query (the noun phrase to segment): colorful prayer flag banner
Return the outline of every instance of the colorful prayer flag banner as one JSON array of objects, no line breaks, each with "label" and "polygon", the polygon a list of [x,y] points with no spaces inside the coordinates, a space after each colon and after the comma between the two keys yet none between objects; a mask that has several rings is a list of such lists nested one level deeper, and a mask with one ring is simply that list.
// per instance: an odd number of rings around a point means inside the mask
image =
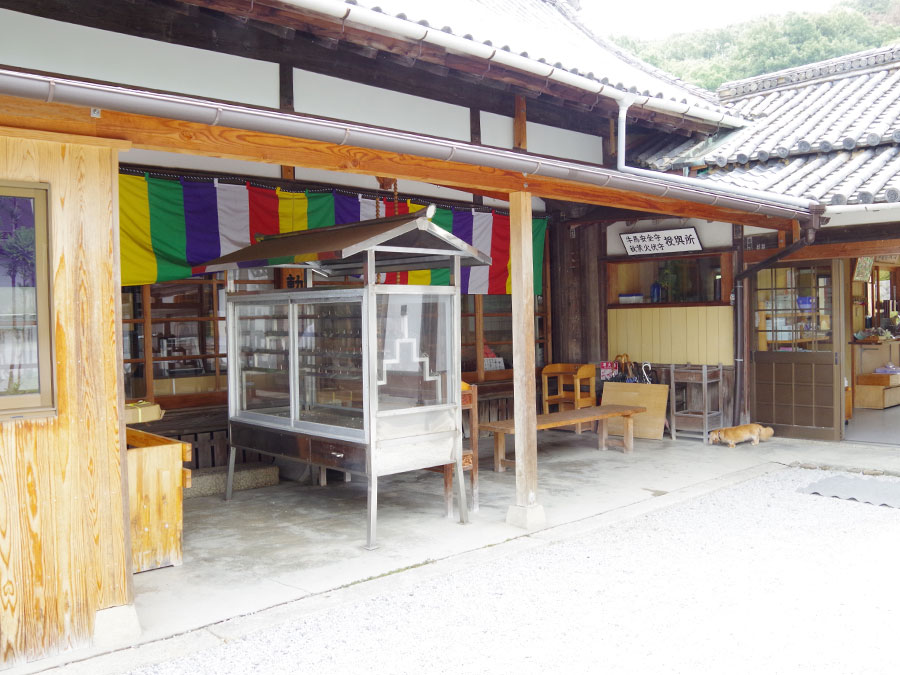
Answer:
[{"label": "colorful prayer flag banner", "polygon": [[[376,218],[376,199],[340,190],[297,193],[254,185],[155,178],[148,175],[119,174],[122,285],[140,285],[187,278],[205,271],[203,263],[255,243],[257,236],[293,232]],[[496,211],[438,207],[432,222],[492,257],[492,266],[462,268],[461,292],[466,294],[510,294],[509,245],[509,216]],[[384,274],[382,283],[430,285],[448,285],[451,277],[448,268]],[[532,225],[535,294],[541,294],[546,218],[533,218]],[[425,208],[424,204],[384,199],[378,212],[383,216],[415,212]],[[271,262],[307,262],[290,258]]]}]

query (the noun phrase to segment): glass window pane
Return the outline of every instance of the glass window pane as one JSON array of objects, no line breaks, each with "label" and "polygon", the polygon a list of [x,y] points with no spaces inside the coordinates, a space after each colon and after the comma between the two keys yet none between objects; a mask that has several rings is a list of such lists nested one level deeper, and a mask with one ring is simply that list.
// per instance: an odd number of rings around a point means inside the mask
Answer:
[{"label": "glass window pane", "polygon": [[362,315],[360,302],[297,304],[298,320],[297,352],[298,360],[298,419],[302,421],[359,429],[363,429]]},{"label": "glass window pane", "polygon": [[282,417],[290,417],[288,305],[283,303],[254,305],[236,304],[235,309],[238,365],[239,397],[238,407],[242,410],[250,410]]},{"label": "glass window pane", "polygon": [[161,366],[165,366],[170,364],[154,364],[154,375],[153,390],[155,396],[164,396],[183,395],[214,392],[226,389],[227,383],[224,373],[216,376],[214,359],[194,359],[184,364],[179,362],[160,375]]},{"label": "glass window pane", "polygon": [[0,398],[40,393],[41,388],[39,357],[37,263],[35,198],[0,194]]},{"label": "glass window pane", "polygon": [[453,297],[434,295],[415,296],[403,294],[379,294],[377,298],[378,374],[378,398],[380,411],[448,403],[448,379],[455,355],[451,353],[452,335],[451,311]]},{"label": "glass window pane", "polygon": [[144,378],[144,364],[125,363],[124,366],[124,390],[126,399],[143,399],[147,397],[146,388],[146,382]]},{"label": "glass window pane", "polygon": [[832,294],[830,266],[773,268],[761,271],[757,276],[755,323],[757,334],[756,349],[762,351],[831,351],[833,347],[831,334],[832,322]]}]

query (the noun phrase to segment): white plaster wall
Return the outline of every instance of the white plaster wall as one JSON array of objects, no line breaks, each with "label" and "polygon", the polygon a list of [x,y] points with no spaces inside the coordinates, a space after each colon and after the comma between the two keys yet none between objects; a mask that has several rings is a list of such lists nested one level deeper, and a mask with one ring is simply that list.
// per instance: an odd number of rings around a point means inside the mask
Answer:
[{"label": "white plaster wall", "polygon": [[133,149],[119,153],[119,162],[192,171],[207,171],[230,175],[244,175],[271,178],[281,178],[280,165],[240,160],[190,155],[186,154],[165,152],[137,149]]},{"label": "white plaster wall", "polygon": [[295,111],[309,114],[464,141],[470,141],[469,112],[467,108],[421,98],[294,68],[294,89]]},{"label": "white plaster wall", "polygon": [[[658,219],[640,221],[630,226],[621,221],[610,226],[607,231],[607,251],[609,256],[625,256],[626,251],[619,234],[628,234],[686,227],[695,227],[703,249],[731,247],[732,243],[732,227],[730,223],[720,222],[710,222],[699,219],[662,218]],[[632,256],[635,261],[647,256]]]},{"label": "white plaster wall", "polygon": [[[528,151],[544,155],[599,164],[603,162],[602,137],[571,131],[527,121],[526,128]],[[486,112],[481,112],[481,128],[482,144],[509,149],[513,148],[513,118]]]},{"label": "white plaster wall", "polygon": [[0,64],[55,73],[262,106],[278,107],[278,65],[189,47],[169,44],[51,20],[0,9]]},{"label": "white plaster wall", "polygon": [[[295,176],[297,180],[324,183],[337,186],[343,186],[372,191],[379,189],[377,179],[373,176],[344,173],[332,171],[299,167],[295,167]],[[472,201],[471,193],[433,185],[428,183],[400,179],[398,183],[398,191],[402,194],[459,201]]]}]

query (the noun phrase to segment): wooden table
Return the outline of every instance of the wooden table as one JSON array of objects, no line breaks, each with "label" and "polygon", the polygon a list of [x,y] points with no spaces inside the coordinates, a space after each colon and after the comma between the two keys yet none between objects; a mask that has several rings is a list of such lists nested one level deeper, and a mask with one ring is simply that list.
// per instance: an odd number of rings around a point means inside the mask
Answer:
[{"label": "wooden table", "polygon": [[[645,407],[609,404],[587,408],[537,415],[537,429],[542,430],[587,423],[597,423],[598,449],[605,450],[608,444],[620,444],[626,454],[633,450],[633,436],[634,422],[633,415],[647,411]],[[481,422],[480,429],[494,433],[494,471],[503,472],[506,467],[515,465],[514,460],[506,459],[505,435],[515,433],[514,418],[492,422]],[[624,436],[621,442],[608,440],[606,420],[622,416],[624,423]]]}]

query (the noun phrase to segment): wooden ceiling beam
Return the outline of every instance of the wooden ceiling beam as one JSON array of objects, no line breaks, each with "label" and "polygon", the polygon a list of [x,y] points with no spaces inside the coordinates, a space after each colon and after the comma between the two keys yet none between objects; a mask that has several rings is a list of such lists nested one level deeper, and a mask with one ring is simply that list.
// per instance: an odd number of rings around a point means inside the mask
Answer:
[{"label": "wooden ceiling beam", "polygon": [[527,191],[539,197],[616,207],[668,215],[702,218],[772,229],[790,229],[791,221],[719,207],[534,175],[524,176],[518,172],[349,146],[344,146],[279,135],[103,110],[98,118],[91,118],[89,108],[0,96],[0,126],[131,141],[136,148],[297,166],[373,176],[380,175],[457,187],[503,193]]},{"label": "wooden ceiling beam", "polygon": [[[816,244],[804,247],[782,259],[784,261],[827,260],[834,258],[853,258],[865,256],[900,254],[900,238],[885,239],[868,241],[821,244]],[[744,262],[748,265],[754,264],[766,259],[777,253],[779,249],[744,250]]]}]

